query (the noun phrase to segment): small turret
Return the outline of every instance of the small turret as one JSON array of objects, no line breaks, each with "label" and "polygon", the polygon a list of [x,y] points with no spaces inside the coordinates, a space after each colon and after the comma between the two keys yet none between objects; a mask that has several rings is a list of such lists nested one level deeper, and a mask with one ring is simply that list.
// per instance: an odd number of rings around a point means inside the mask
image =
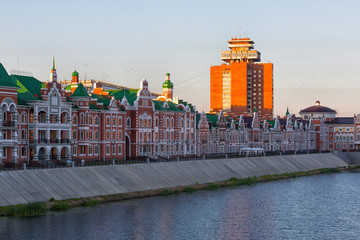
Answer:
[{"label": "small turret", "polygon": [[79,74],[76,70],[75,68],[75,70],[72,74],[72,84],[78,84],[79,82]]},{"label": "small turret", "polygon": [[57,75],[55,67],[55,57],[53,57],[53,67],[50,74],[50,82],[57,82]]},{"label": "small turret", "polygon": [[163,96],[164,96],[168,99],[173,99],[173,84],[170,80],[170,73],[166,73],[166,79],[162,86],[163,88]]}]

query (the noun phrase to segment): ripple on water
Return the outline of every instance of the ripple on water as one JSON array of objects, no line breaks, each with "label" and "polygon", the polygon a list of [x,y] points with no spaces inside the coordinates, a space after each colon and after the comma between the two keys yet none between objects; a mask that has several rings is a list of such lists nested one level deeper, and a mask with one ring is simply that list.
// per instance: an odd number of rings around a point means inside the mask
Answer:
[{"label": "ripple on water", "polygon": [[77,208],[64,212],[52,212],[40,217],[30,218],[0,218],[0,233],[1,239],[170,239],[327,239],[356,239],[360,234],[360,214],[358,210],[360,206],[360,174],[342,173],[338,174],[321,175],[290,179],[247,186],[219,189],[211,191],[200,191],[189,194],[185,193],[163,197],[162,196],[130,200],[114,203],[104,204],[93,207]]}]

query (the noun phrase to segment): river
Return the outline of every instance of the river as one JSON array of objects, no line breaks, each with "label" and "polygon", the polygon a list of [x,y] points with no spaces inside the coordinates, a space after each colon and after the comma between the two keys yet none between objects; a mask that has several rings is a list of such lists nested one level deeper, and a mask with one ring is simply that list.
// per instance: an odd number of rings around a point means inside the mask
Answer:
[{"label": "river", "polygon": [[263,183],[247,186],[224,188],[210,191],[206,190],[167,196],[152,197],[98,205],[93,207],[82,207],[74,208],[64,212],[50,212],[42,216],[31,218],[0,218],[0,239],[7,239],[123,239],[251,239],[359,239],[360,233],[360,174],[354,173],[341,173],[304,177]]}]

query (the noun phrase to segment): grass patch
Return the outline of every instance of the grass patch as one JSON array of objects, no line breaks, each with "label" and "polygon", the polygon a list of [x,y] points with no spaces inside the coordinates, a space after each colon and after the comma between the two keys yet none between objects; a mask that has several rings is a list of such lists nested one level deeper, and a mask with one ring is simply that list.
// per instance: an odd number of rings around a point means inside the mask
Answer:
[{"label": "grass patch", "polygon": [[335,168],[327,168],[323,169],[319,172],[324,174],[329,173],[337,173],[341,172],[339,169]]},{"label": "grass patch", "polygon": [[191,187],[185,187],[184,190],[184,192],[192,192],[196,191],[196,189]]},{"label": "grass patch", "polygon": [[98,200],[88,200],[90,201],[85,201],[83,204],[83,206],[94,206],[100,203],[100,201]]},{"label": "grass patch", "polygon": [[360,168],[360,165],[354,165],[356,166],[351,166],[348,168],[352,169],[356,169]]},{"label": "grass patch", "polygon": [[233,178],[229,179],[230,182],[232,186],[249,185],[253,184],[258,183],[258,181],[257,177],[250,177],[241,179]]},{"label": "grass patch", "polygon": [[219,185],[215,184],[211,184],[207,186],[206,189],[209,190],[213,190],[219,188]]},{"label": "grass patch", "polygon": [[68,209],[69,207],[69,203],[65,201],[59,201],[55,203],[51,208],[51,210],[56,211],[63,211]]},{"label": "grass patch", "polygon": [[3,216],[35,216],[40,215],[46,212],[46,205],[43,203],[38,202],[34,202],[34,203],[23,204],[15,205],[16,206],[2,207],[0,209],[0,215]]},{"label": "grass patch", "polygon": [[166,196],[172,194],[172,192],[166,189],[167,190],[162,191],[161,194],[162,196]]}]

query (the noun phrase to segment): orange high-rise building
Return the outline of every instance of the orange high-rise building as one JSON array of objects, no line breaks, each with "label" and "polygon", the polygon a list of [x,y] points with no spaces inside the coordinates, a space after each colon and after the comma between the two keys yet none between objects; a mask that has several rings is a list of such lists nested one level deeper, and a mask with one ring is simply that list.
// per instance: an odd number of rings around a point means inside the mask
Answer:
[{"label": "orange high-rise building", "polygon": [[221,58],[225,63],[219,66],[211,66],[210,71],[210,107],[213,112],[222,111],[238,115],[245,114],[250,114],[256,110],[261,117],[272,118],[273,114],[273,63],[260,63],[260,52],[253,50],[253,46],[254,42],[249,38],[232,38],[229,42],[230,51],[222,51]]}]

